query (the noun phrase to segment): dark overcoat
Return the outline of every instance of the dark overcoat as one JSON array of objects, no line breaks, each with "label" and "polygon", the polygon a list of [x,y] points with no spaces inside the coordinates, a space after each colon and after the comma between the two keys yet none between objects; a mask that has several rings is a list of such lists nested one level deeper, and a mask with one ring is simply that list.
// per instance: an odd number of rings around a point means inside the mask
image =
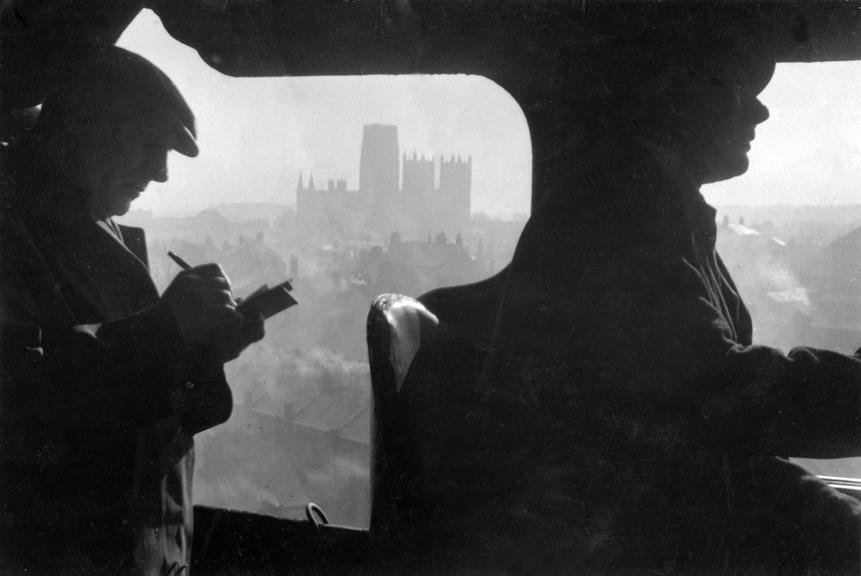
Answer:
[{"label": "dark overcoat", "polygon": [[2,373],[0,392],[2,543],[0,563],[7,570],[29,567],[29,574],[96,573],[175,574],[189,563],[192,525],[193,434],[228,419],[233,403],[221,367],[198,364],[183,344],[177,325],[163,304],[148,272],[143,230],[97,223],[67,200],[75,196],[58,178],[29,172],[40,164],[13,162],[6,165],[0,249],[0,334]]},{"label": "dark overcoat", "polygon": [[[606,144],[573,165],[532,215],[518,244],[487,338],[425,345],[411,368],[402,399],[412,461],[404,504],[413,509],[419,550],[433,566],[465,573],[753,573],[844,574],[858,571],[861,507],[783,457],[835,458],[861,455],[861,363],[859,357],[800,347],[788,353],[752,343],[751,319],[727,270],[715,251],[715,215],[694,184],[662,163],[647,146]],[[445,297],[444,290],[422,298],[432,312]],[[455,314],[440,318],[442,331],[459,320]]]}]

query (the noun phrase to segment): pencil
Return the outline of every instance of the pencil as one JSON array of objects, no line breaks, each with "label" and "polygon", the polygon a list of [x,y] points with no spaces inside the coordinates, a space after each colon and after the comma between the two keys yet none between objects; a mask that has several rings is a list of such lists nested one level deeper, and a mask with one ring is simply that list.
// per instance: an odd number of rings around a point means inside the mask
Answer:
[{"label": "pencil", "polygon": [[189,270],[187,269],[193,268],[188,263],[172,251],[167,251],[167,255],[175,262],[184,270]]}]

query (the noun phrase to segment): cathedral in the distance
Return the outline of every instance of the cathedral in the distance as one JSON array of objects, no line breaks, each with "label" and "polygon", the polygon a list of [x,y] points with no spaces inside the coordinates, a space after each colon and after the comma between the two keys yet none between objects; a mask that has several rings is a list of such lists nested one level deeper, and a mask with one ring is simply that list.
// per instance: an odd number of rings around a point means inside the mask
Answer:
[{"label": "cathedral in the distance", "polygon": [[470,221],[472,160],[451,156],[447,159],[441,155],[438,160],[413,153],[411,157],[400,152],[396,125],[370,124],[363,127],[358,190],[348,190],[346,180],[329,180],[325,186],[315,183],[312,174],[306,184],[300,174],[296,192],[296,210],[297,224],[303,235],[337,238],[377,236],[387,238],[395,231],[405,239],[420,239],[443,232],[451,238],[466,232]]}]

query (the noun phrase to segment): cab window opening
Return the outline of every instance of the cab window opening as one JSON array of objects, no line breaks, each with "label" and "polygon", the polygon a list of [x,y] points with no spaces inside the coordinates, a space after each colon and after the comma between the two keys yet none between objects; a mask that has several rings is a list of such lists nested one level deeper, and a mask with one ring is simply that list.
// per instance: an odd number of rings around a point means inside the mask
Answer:
[{"label": "cab window opening", "polygon": [[236,401],[228,423],[197,435],[195,502],[295,519],[304,518],[307,502],[319,503],[333,523],[367,528],[370,514],[370,464],[371,394],[365,327],[369,304],[378,293],[395,292],[416,296],[439,286],[472,283],[506,266],[529,212],[531,168],[528,130],[521,109],[505,91],[486,78],[467,75],[432,75],[290,78],[229,78],[205,66],[196,52],[169,37],[154,14],[144,10],[118,43],[164,67],[197,112],[200,154],[192,163],[174,154],[169,157],[170,182],[150,186],[123,221],[147,228],[152,277],[162,290],[179,269],[166,254],[169,249],[190,263],[221,262],[239,296],[290,277],[299,306],[267,321],[267,336],[224,367]]},{"label": "cab window opening", "polygon": [[[206,68],[193,50],[170,41],[145,10],[119,43],[163,66],[189,96],[201,122],[201,157],[194,162],[171,156],[171,182],[152,188],[126,220],[149,229],[153,277],[166,283],[177,270],[162,254],[171,249],[189,260],[223,262],[239,295],[288,276],[296,283],[300,308],[272,321],[267,338],[227,367],[237,406],[229,423],[200,435],[196,487],[198,503],[300,519],[309,500],[321,504],[335,523],[367,526],[369,511],[370,389],[363,327],[369,301],[380,292],[399,292],[416,296],[433,288],[481,279],[502,268],[510,257],[529,210],[531,165],[528,130],[522,113],[508,94],[486,79],[464,76],[424,77],[228,78]],[[705,198],[718,208],[718,247],[753,315],[756,341],[786,349],[798,343],[850,352],[861,334],[857,277],[845,272],[846,262],[860,262],[861,204],[851,184],[858,180],[861,116],[850,103],[861,88],[861,65],[852,63],[780,64],[762,98],[772,117],[757,129],[748,174],[704,189]],[[451,201],[423,210],[392,195],[381,203],[362,196],[364,137],[369,149],[394,158],[395,173],[381,169],[363,173],[390,191],[441,192],[450,185]],[[453,227],[427,224],[434,212],[453,207],[468,180],[468,221]],[[802,462],[815,473],[861,478],[861,459]],[[371,230],[366,223],[383,219],[394,225]]]}]

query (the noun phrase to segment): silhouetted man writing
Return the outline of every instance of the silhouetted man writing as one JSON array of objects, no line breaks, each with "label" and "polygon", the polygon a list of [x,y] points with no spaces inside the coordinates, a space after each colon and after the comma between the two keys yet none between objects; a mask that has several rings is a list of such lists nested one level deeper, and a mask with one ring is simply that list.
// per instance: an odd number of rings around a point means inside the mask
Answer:
[{"label": "silhouetted man writing", "polygon": [[[603,62],[597,53],[590,78],[608,82],[607,97],[595,106],[547,112],[568,122],[552,128],[570,136],[571,146],[549,159],[537,148],[536,162],[555,161],[557,178],[538,198],[512,261],[479,381],[421,383],[422,357],[413,365],[414,382],[403,385],[416,472],[408,491],[424,529],[420,543],[438,571],[455,573],[614,574],[858,574],[861,506],[782,457],[836,458],[861,455],[861,359],[806,347],[788,353],[752,343],[751,319],[728,272],[715,251],[715,213],[698,192],[701,185],[745,173],[756,126],[769,115],[756,96],[772,75],[773,59],[705,26],[690,24],[687,36],[648,32],[628,47],[610,46]],[[576,62],[571,62],[571,101],[577,101]]]},{"label": "silhouetted man writing", "polygon": [[228,278],[216,263],[181,271],[160,297],[149,276],[143,231],[114,223],[152,181],[166,182],[168,151],[197,155],[193,114],[173,83],[146,59],[112,46],[90,48],[46,98],[33,133],[11,148],[5,159],[0,270],[0,342],[2,346],[2,559],[3,572],[28,569],[27,574],[184,574],[189,568],[192,519],[193,434],[227,420],[233,403],[221,366],[263,335],[263,320],[238,314]]}]

